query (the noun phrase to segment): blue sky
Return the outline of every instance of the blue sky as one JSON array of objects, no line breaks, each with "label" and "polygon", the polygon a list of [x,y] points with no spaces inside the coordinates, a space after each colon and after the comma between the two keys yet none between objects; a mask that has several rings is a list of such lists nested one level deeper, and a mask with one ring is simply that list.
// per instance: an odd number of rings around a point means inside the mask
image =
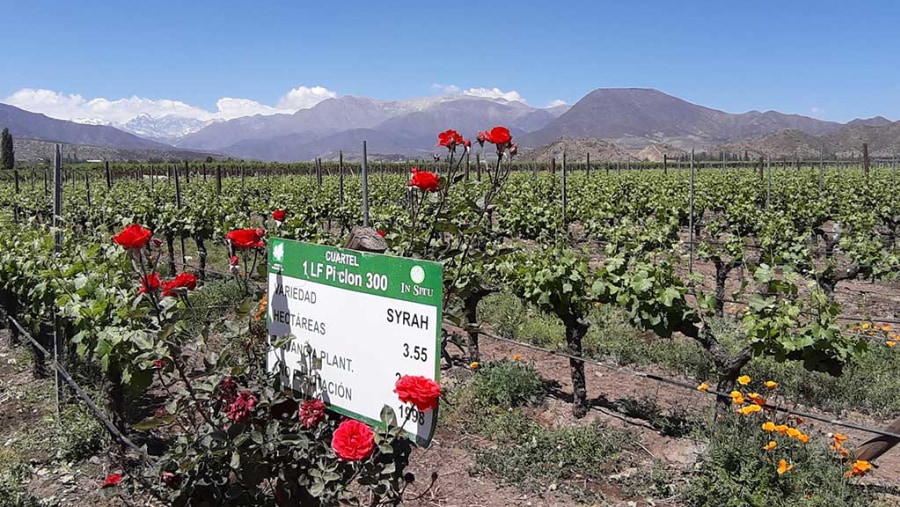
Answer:
[{"label": "blue sky", "polygon": [[513,2],[349,1],[313,2],[153,1],[149,2],[0,0],[4,49],[0,63],[0,101],[56,112],[56,116],[106,113],[106,108],[139,109],[141,102],[108,102],[131,97],[150,100],[155,108],[164,98],[215,114],[220,98],[242,99],[231,107],[295,109],[336,94],[398,99],[439,94],[438,84],[465,90],[482,88],[517,94],[530,104],[542,107],[557,99],[572,103],[597,87],[652,87],[693,102],[733,112],[773,109],[841,121],[880,114],[900,121],[900,2],[892,1],[631,1]]}]

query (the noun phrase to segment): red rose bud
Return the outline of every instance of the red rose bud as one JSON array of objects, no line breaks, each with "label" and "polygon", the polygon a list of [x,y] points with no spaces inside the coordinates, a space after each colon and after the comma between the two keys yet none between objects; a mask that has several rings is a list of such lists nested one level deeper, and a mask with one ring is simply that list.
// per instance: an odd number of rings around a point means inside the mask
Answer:
[{"label": "red rose bud", "polygon": [[384,237],[386,237],[386,232],[382,230],[377,230],[376,232],[379,236]]},{"label": "red rose bud", "polygon": [[113,241],[127,249],[139,249],[144,247],[150,239],[153,233],[149,230],[144,228],[138,224],[131,224],[124,229],[118,234],[113,237]]},{"label": "red rose bud", "polygon": [[332,440],[332,448],[337,456],[341,459],[347,461],[360,461],[370,456],[373,452],[375,445],[373,431],[365,423],[349,419],[342,422],[334,432]]},{"label": "red rose bud", "polygon": [[272,216],[273,220],[277,222],[284,222],[286,218],[286,211],[278,209],[278,210],[273,211]]},{"label": "red rose bud", "polygon": [[467,149],[471,148],[471,142],[469,139],[465,139],[463,144],[466,148]]},{"label": "red rose bud", "polygon": [[150,273],[145,277],[141,277],[141,286],[138,291],[138,294],[143,294],[157,291],[160,287],[160,281],[158,273]]},{"label": "red rose bud", "polygon": [[172,489],[177,489],[180,485],[180,478],[175,473],[167,471],[163,471],[161,474],[161,479],[163,483],[167,486]]},{"label": "red rose bud", "polygon": [[158,359],[153,361],[153,368],[157,369],[161,369],[165,367],[166,363],[167,362],[163,359]]},{"label": "red rose bud", "polygon": [[511,156],[515,156],[517,153],[518,148],[517,145],[513,144],[512,144],[509,149],[509,152]]},{"label": "red rose bud", "polygon": [[109,474],[106,478],[101,488],[113,487],[117,486],[121,481],[123,475],[115,473],[113,474]]},{"label": "red rose bud", "polygon": [[486,137],[485,132],[481,131],[479,131],[477,135],[476,139],[479,144],[479,145],[483,147],[485,140],[486,142]]},{"label": "red rose bud", "polygon": [[238,256],[231,256],[229,260],[229,265],[232,266],[238,266],[240,262]]},{"label": "red rose bud", "polygon": [[181,273],[174,279],[163,285],[163,297],[176,297],[178,289],[194,290],[197,284],[197,280],[196,276],[190,273]]},{"label": "red rose bud", "polygon": [[440,180],[437,174],[426,171],[422,171],[417,168],[411,168],[412,176],[408,183],[408,187],[415,187],[427,192],[433,192],[438,191]]}]

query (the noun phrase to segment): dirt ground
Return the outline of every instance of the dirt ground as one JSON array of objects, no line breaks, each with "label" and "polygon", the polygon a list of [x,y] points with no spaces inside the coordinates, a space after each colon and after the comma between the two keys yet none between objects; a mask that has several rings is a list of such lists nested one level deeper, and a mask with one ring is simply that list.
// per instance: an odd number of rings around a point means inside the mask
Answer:
[{"label": "dirt ground", "polygon": [[[712,396],[693,390],[681,389],[629,374],[622,370],[590,364],[585,366],[591,410],[586,418],[577,421],[571,414],[571,388],[568,359],[483,336],[480,346],[484,361],[521,355],[523,360],[533,362],[543,378],[555,380],[557,384],[544,404],[529,414],[546,427],[556,428],[599,421],[612,428],[627,429],[634,439],[630,458],[634,468],[625,471],[625,475],[658,461],[665,464],[675,482],[685,482],[703,450],[703,444],[689,438],[664,436],[645,420],[628,417],[617,409],[616,400],[652,397],[662,410],[708,410],[715,401]],[[526,506],[568,507],[580,504],[563,494],[550,491],[539,494],[527,493],[488,474],[473,474],[474,449],[492,444],[476,435],[466,434],[451,427],[439,427],[431,448],[414,452],[409,470],[418,478],[407,492],[405,505],[417,507],[481,507]],[[24,348],[9,349],[4,338],[0,338],[0,427],[0,459],[21,438],[41,438],[36,428],[46,428],[53,417],[52,379],[35,381],[22,358]],[[49,446],[32,451],[26,458],[32,472],[24,484],[34,496],[59,501],[61,505],[93,505],[100,507],[125,504],[99,487],[109,471],[109,458],[103,454],[73,465],[57,463]],[[867,483],[890,487],[900,484],[900,451],[895,449],[879,459],[877,469],[864,479]],[[609,481],[600,486],[607,500],[603,505],[629,507],[682,505],[677,497],[649,502],[624,495]],[[845,433],[849,436],[848,448],[869,439],[869,434],[813,421],[805,423],[807,433],[814,437],[833,432]],[[851,414],[844,420],[868,426],[883,427],[889,422]],[[896,291],[878,284],[861,283],[868,292],[883,290],[885,299],[894,300]],[[149,499],[130,497],[131,505],[155,505]],[[855,281],[837,292],[852,297]],[[437,481],[430,487],[432,473],[437,473]],[[817,413],[808,407],[795,407],[800,410]],[[644,368],[647,373],[663,373]]]}]

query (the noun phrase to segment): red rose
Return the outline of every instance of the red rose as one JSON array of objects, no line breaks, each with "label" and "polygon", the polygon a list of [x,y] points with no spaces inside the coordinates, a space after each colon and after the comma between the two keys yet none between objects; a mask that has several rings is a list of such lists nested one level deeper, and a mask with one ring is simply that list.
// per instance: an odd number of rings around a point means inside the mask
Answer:
[{"label": "red rose", "polygon": [[376,232],[379,236],[384,237],[386,237],[386,232],[382,230],[377,230]]},{"label": "red rose", "polygon": [[141,277],[141,286],[138,291],[138,294],[143,294],[157,291],[160,287],[160,281],[158,273],[150,273],[145,277]]},{"label": "red rose", "polygon": [[165,367],[167,362],[163,359],[158,359],[153,361],[153,368],[157,369],[161,369]]},{"label": "red rose", "polygon": [[446,147],[451,151],[455,151],[456,146],[459,144],[463,144],[464,141],[461,135],[455,130],[451,129],[446,131],[438,134],[438,141],[437,146],[442,146]]},{"label": "red rose", "polygon": [[334,432],[332,442],[332,447],[338,457],[346,461],[359,461],[367,458],[373,453],[375,444],[374,441],[374,434],[369,426],[356,420],[349,419],[342,422]]},{"label": "red rose", "polygon": [[286,218],[286,211],[284,210],[278,209],[274,211],[273,210],[272,217],[273,219],[278,222],[283,222]]},{"label": "red rose", "polygon": [[231,242],[234,247],[241,249],[256,248],[260,248],[264,246],[262,239],[265,233],[265,229],[238,229],[230,232],[225,236],[226,240]]},{"label": "red rose", "polygon": [[500,126],[498,126],[484,133],[485,140],[496,145],[504,145],[510,143],[512,138],[511,134],[508,128]]},{"label": "red rose", "polygon": [[176,291],[180,289],[193,290],[196,288],[197,280],[196,276],[190,273],[181,273],[174,279],[164,284],[163,289],[163,297],[174,297],[178,294]]},{"label": "red rose", "polygon": [[470,148],[471,148],[471,142],[469,139],[465,139],[463,144],[467,149]]},{"label": "red rose", "polygon": [[237,397],[226,409],[226,414],[229,419],[234,422],[243,422],[249,418],[258,400],[249,390],[242,390]]},{"label": "red rose", "polygon": [[153,235],[152,231],[144,228],[138,224],[133,224],[128,226],[119,233],[113,237],[113,241],[127,249],[142,249]]},{"label": "red rose", "polygon": [[299,408],[299,418],[302,424],[305,428],[309,429],[314,427],[324,420],[326,407],[323,401],[319,399],[310,400],[304,401]]},{"label": "red rose", "polygon": [[397,381],[394,392],[398,394],[399,400],[404,403],[412,403],[418,410],[425,411],[433,409],[438,406],[438,401],[441,395],[441,387],[434,381],[423,376],[407,376],[402,377]]},{"label": "red rose", "polygon": [[122,478],[121,474],[114,473],[108,475],[105,479],[104,484],[103,482],[102,488],[110,487],[114,487],[118,485]]},{"label": "red rose", "polygon": [[408,186],[415,187],[427,192],[434,192],[438,190],[440,181],[437,174],[426,171],[421,171],[416,167],[411,169],[412,175],[408,183]]}]

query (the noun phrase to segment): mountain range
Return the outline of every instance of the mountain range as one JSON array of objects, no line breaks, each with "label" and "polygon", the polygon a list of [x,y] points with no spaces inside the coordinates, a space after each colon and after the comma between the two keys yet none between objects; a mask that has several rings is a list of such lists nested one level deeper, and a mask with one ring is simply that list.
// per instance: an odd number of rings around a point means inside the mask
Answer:
[{"label": "mountain range", "polygon": [[821,153],[823,145],[828,153],[841,154],[859,150],[864,141],[877,152],[900,152],[900,123],[881,117],[856,120],[844,124],[773,111],[734,114],[694,104],[653,89],[627,88],[603,88],[592,91],[572,106],[537,108],[520,102],[463,95],[452,95],[397,101],[388,101],[350,96],[332,98],[292,114],[261,115],[209,122],[170,115],[156,118],[144,114],[120,126],[96,125],[97,120],[83,119],[79,123],[56,120],[0,104],[0,127],[8,126],[15,137],[144,150],[186,150],[195,154],[213,152],[236,158],[269,161],[296,161],[336,157],[341,151],[350,156],[359,153],[364,140],[371,155],[422,158],[436,152],[436,133],[452,127],[469,137],[495,125],[507,125],[524,154],[535,149],[532,158],[540,158],[556,152],[561,140],[582,140],[575,144],[589,150],[595,148],[610,158],[656,159],[667,153],[671,156],[685,150],[724,149],[739,153],[745,150],[775,156],[775,152]]}]

